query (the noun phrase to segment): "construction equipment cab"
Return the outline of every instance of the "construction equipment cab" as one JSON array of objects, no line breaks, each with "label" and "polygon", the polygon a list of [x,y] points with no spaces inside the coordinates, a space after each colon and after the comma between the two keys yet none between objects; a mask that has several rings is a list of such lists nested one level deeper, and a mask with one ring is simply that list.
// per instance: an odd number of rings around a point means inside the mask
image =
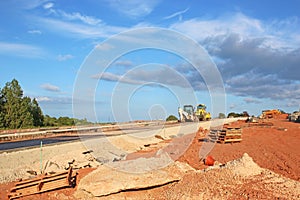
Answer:
[{"label": "construction equipment cab", "polygon": [[189,122],[187,121],[191,122],[198,121],[198,118],[196,116],[194,111],[194,107],[191,105],[184,105],[183,109],[179,107],[178,111],[180,120],[182,122]]},{"label": "construction equipment cab", "polygon": [[206,121],[211,119],[211,115],[210,113],[206,111],[206,105],[202,104],[198,104],[197,106],[196,113],[195,112],[197,119],[198,117],[199,121]]}]

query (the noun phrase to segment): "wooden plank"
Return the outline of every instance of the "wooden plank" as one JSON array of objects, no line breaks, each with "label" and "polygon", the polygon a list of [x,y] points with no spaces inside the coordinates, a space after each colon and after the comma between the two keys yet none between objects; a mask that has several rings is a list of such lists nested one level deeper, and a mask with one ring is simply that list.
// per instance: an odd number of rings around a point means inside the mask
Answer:
[{"label": "wooden plank", "polygon": [[12,188],[10,194],[8,194],[8,196],[10,200],[15,199],[21,197],[44,192],[62,188],[67,187],[73,186],[72,181],[74,181],[74,175],[71,167],[67,172],[59,173],[51,175],[45,175],[35,178],[31,180],[26,180],[15,184],[15,187]]},{"label": "wooden plank", "polygon": [[219,137],[222,136],[242,136],[242,134],[241,134],[235,133],[237,134],[223,134],[219,135]]},{"label": "wooden plank", "polygon": [[35,179],[34,181],[30,181],[29,183],[22,184],[24,183],[19,183],[13,188],[11,189],[14,190],[21,189],[25,187],[29,187],[35,185],[37,185],[39,182],[38,181],[46,182],[53,181],[60,179],[66,179],[67,177],[67,173],[63,174],[62,174],[58,176],[50,177],[42,177],[39,179]]},{"label": "wooden plank", "polygon": [[11,195],[10,200],[25,196],[27,196],[44,192],[50,191],[56,189],[65,188],[63,187],[67,187],[70,185],[66,185],[66,184],[62,182],[60,183],[56,183],[46,184],[42,186],[43,190],[39,190],[32,188],[27,188],[28,190],[21,191]]},{"label": "wooden plank", "polygon": [[42,176],[27,180],[23,180],[15,184],[17,187],[17,185],[21,185],[27,183],[34,182],[41,179],[42,178],[46,178],[58,176],[65,174],[68,174],[68,170],[67,172],[56,173],[51,175],[42,175]]},{"label": "wooden plank", "polygon": [[236,140],[241,139],[243,138],[241,138],[219,138],[220,141],[231,140],[233,140],[238,139]]},{"label": "wooden plank", "polygon": [[243,140],[241,139],[229,139],[225,140],[221,140],[218,142],[222,143],[235,142],[239,142]]},{"label": "wooden plank", "polygon": [[63,187],[68,187],[71,185],[67,184],[66,183],[63,179],[58,182],[53,182],[43,183],[41,189],[37,188],[38,187],[33,187],[25,188],[14,193],[11,193],[10,200],[13,199],[24,196],[33,195],[31,194],[36,194],[44,192],[49,191],[56,189],[65,188]]}]

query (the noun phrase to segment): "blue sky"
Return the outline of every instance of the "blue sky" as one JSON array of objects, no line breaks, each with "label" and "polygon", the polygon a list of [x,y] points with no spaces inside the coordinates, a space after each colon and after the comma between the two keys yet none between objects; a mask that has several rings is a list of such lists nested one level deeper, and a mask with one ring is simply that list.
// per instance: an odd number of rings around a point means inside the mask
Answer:
[{"label": "blue sky", "polygon": [[[137,28],[156,27],[172,30],[189,37],[205,48],[220,72],[226,93],[226,112],[240,112],[247,110],[249,114],[258,115],[265,109],[279,108],[288,112],[299,110],[300,90],[300,22],[299,14],[300,0],[290,1],[171,1],[148,0],[142,1],[93,0],[81,1],[69,0],[59,1],[35,0],[27,1],[19,0],[1,1],[0,7],[0,88],[15,77],[20,83],[26,96],[37,98],[45,114],[53,116],[73,116],[72,101],[75,82],[82,67],[95,47],[114,35]],[[195,101],[190,99],[190,92],[174,77],[182,77],[190,85],[197,102],[207,104],[210,111],[213,107],[210,94],[201,76],[189,64],[186,60],[178,55],[156,49],[144,49],[128,53],[115,59],[103,74],[90,74],[89,78],[97,82],[97,88],[91,91],[94,95],[92,100],[95,104],[96,120],[84,108],[85,101],[82,101],[82,112],[79,117],[100,121],[122,121],[142,119],[160,119],[172,114],[177,115],[177,108],[183,104],[195,104]],[[135,87],[135,92],[126,99],[122,99],[126,93],[130,87]],[[218,115],[218,109],[214,109],[214,115]],[[148,82],[157,84],[144,84]]]}]

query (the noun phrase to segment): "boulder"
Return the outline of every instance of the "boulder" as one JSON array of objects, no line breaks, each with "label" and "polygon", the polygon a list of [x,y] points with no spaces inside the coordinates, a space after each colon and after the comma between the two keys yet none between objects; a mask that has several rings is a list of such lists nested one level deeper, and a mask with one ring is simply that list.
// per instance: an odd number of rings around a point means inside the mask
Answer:
[{"label": "boulder", "polygon": [[[75,196],[79,198],[98,197],[105,196],[123,191],[137,189],[143,189],[150,188],[167,184],[172,182],[176,182],[180,180],[185,173],[189,171],[194,171],[194,169],[187,164],[175,161],[171,163],[167,166],[158,169],[154,169],[147,171],[136,173],[132,171],[123,171],[129,168],[114,168],[111,166],[104,165],[100,166],[95,170],[83,178],[80,182],[76,191]],[[146,160],[140,158],[136,160],[118,162],[122,165],[130,166],[135,164],[137,165]],[[118,163],[114,163],[115,166]],[[153,163],[153,160],[150,161]]]}]

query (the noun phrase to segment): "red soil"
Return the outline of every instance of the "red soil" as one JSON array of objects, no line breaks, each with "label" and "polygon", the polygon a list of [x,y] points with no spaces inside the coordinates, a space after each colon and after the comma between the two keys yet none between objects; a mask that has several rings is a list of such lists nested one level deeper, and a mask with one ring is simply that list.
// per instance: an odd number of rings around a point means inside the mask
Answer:
[{"label": "red soil", "polygon": [[[234,159],[240,158],[244,153],[248,153],[259,166],[269,169],[284,176],[295,180],[300,181],[300,124],[291,122],[284,119],[271,119],[264,121],[264,126],[252,126],[251,124],[241,121],[228,125],[234,127],[242,127],[242,142],[238,143],[221,144],[216,143],[209,155],[219,162],[224,163]],[[199,151],[203,143],[199,141],[204,130],[200,130],[198,133],[185,136],[181,138],[175,138],[163,150],[169,152],[182,151],[183,154],[170,154],[173,159],[188,163],[193,167],[197,169],[201,169],[206,167],[203,162],[199,157]],[[140,191],[128,192],[124,192],[125,197],[129,197],[139,195],[143,198],[143,195],[153,195],[161,192],[166,193],[174,191],[174,195],[180,193],[175,193],[174,188],[184,193],[185,190],[190,190],[193,188],[185,188],[184,184],[195,180],[195,184],[201,180],[208,178],[202,174],[190,177],[188,173],[181,183],[176,183],[160,188]],[[51,199],[51,200],[64,198],[74,200],[73,194],[76,188],[68,188],[31,196],[20,199],[25,200]],[[264,189],[258,190],[251,186],[258,183],[249,182],[245,184],[244,188],[239,189],[247,192],[249,197],[259,198],[259,195],[264,194]],[[149,157],[154,155],[159,149],[153,149],[150,151],[141,151],[130,155],[126,158],[131,159],[138,157]],[[5,199],[10,189],[14,183],[0,184],[0,197]],[[88,173],[94,169],[83,169],[78,171],[77,182]],[[210,172],[213,181],[214,172]],[[260,184],[258,187],[262,187]],[[189,144],[187,149],[187,144]]]}]

